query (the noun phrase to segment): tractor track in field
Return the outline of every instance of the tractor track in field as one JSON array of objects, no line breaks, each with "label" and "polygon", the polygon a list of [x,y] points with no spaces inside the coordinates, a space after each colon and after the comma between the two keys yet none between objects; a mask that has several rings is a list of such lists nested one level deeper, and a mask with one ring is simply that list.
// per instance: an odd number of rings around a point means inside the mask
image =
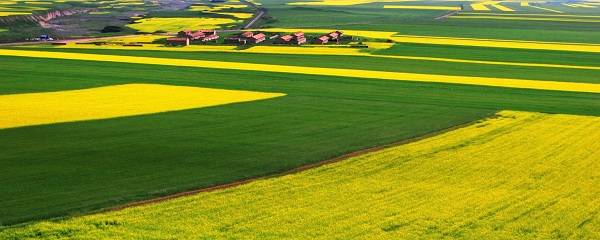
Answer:
[{"label": "tractor track in field", "polygon": [[[455,15],[458,15],[459,14],[461,10],[455,10],[457,11],[452,11],[441,16],[434,18],[436,20],[443,20]],[[462,6],[461,7],[462,9]]]},{"label": "tractor track in field", "polygon": [[132,207],[140,206],[157,203],[169,200],[192,195],[205,192],[209,192],[231,188],[253,182],[259,180],[274,178],[297,173],[323,166],[343,161],[352,158],[389,148],[407,144],[435,136],[475,124],[485,119],[495,118],[498,117],[497,112],[478,119],[422,135],[391,143],[359,150],[326,160],[308,164],[297,167],[278,173],[238,180],[230,183],[223,184],[181,192],[144,200],[136,201],[122,205],[99,210],[99,211],[87,213],[85,215],[105,212],[116,211]]}]

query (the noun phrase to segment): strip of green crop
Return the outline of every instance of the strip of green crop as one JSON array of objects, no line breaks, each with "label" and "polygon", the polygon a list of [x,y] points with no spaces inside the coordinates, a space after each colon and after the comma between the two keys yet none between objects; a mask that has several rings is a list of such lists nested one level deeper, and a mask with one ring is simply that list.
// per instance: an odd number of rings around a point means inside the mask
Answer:
[{"label": "strip of green crop", "polygon": [[[511,66],[499,64],[488,64],[410,59],[384,58],[360,56],[315,55],[239,53],[228,52],[224,53],[214,52],[181,52],[129,50],[84,49],[24,48],[28,50],[79,53],[86,53],[116,55],[186,59],[220,61],[241,62],[279,65],[283,63],[290,66],[320,67],[384,71],[449,75],[455,75],[479,77],[517,78],[571,82],[599,83],[598,75],[600,70],[530,66]],[[596,56],[587,57],[583,54],[565,55],[561,52],[549,55],[544,52],[539,53],[535,51],[531,52],[526,51],[523,55],[527,57],[527,61],[523,58],[521,62],[535,63],[539,61],[550,64],[574,65],[573,62],[564,62],[569,60],[576,61],[580,60],[591,67],[600,67],[596,61],[600,59]],[[403,44],[388,50],[383,50],[376,53],[393,55],[398,54],[405,56],[421,56],[439,58],[445,58],[445,49],[438,54],[436,47],[428,45],[422,48],[431,49],[431,54],[418,53],[418,49],[413,51],[410,46],[405,50]],[[487,53],[491,61],[519,61],[502,58],[501,54],[495,60],[496,52]],[[457,59],[470,58],[469,51],[465,51],[465,55],[449,55]],[[514,50],[515,54],[520,54],[524,51]],[[506,50],[509,55],[513,50]],[[457,51],[461,51],[460,46]],[[449,48],[451,53],[453,48]]]},{"label": "strip of green crop", "polygon": [[72,53],[64,53],[37,51],[10,50],[0,50],[0,55],[36,58],[43,58],[108,62],[129,63],[169,66],[175,66],[205,68],[214,69],[225,69],[251,71],[259,71],[279,73],[291,73],[313,75],[344,77],[353,77],[369,79],[389,80],[396,81],[410,81],[434,83],[447,83],[469,85],[491,86],[495,87],[514,88],[560,91],[582,92],[593,93],[600,93],[600,84],[566,82],[554,81],[543,81],[523,79],[516,79],[485,77],[476,77],[411,73],[401,72],[390,72],[366,70],[342,69],[315,67],[305,67],[278,65],[233,62],[198,60],[174,59],[143,57],[132,56]]}]

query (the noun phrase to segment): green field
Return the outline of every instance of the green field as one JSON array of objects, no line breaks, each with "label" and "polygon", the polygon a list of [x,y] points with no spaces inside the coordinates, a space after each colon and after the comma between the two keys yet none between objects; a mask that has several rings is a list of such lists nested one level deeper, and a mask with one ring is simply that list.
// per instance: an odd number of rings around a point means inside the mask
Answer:
[{"label": "green field", "polygon": [[[443,84],[430,84],[376,81],[372,80],[258,72],[220,70],[113,63],[2,57],[7,67],[2,73],[2,94],[52,91],[128,83],[153,83],[287,93],[286,97],[258,102],[137,117],[0,130],[5,181],[0,188],[4,197],[0,203],[4,224],[88,211],[140,199],[273,173],[330,158],[349,152],[402,140],[478,119],[502,109],[592,115],[600,115],[600,96],[593,94],[509,89]],[[277,61],[277,55],[268,57]],[[11,187],[18,183],[20,188]]]},{"label": "green field", "polygon": [[[544,67],[504,66],[481,64],[475,64],[429,61],[379,58],[355,56],[299,55],[240,53],[222,53],[206,52],[201,54],[193,52],[143,51],[119,50],[82,49],[29,48],[24,49],[51,51],[83,53],[170,58],[183,59],[196,59],[235,62],[245,62],[271,64],[282,64],[292,66],[302,66],[353,69],[435,74],[467,76],[478,76],[528,79],[554,81],[600,83],[598,76],[600,70],[572,69]],[[583,54],[567,52],[545,51],[537,51],[503,50],[504,54],[510,56],[511,54],[521,56],[516,58],[502,58],[501,54],[472,54],[468,52],[451,57],[458,59],[469,59],[469,56],[479,56],[476,60],[483,60],[534,63],[547,63],[569,65],[600,66],[600,54]],[[417,56],[448,57],[447,52],[432,52],[439,48],[452,52],[453,47],[439,47],[427,45],[432,54],[427,54],[427,51],[416,50],[416,55],[402,43],[393,48],[380,51],[386,54],[390,53],[405,56]]]},{"label": "green field", "polygon": [[[434,10],[383,9],[384,5],[417,5],[410,3],[372,3],[344,6],[288,5],[293,1],[261,0],[268,15],[259,21],[261,29],[276,28],[388,31],[406,35],[487,38],[502,42],[513,40],[560,42],[580,49],[561,51],[503,47],[480,47],[468,42],[464,46],[435,43],[389,43],[390,48],[367,48],[352,55],[332,52],[303,55],[299,47],[292,52],[257,53],[228,51],[185,51],[193,47],[126,47],[117,39],[104,46],[83,48],[52,45],[0,47],[0,95],[50,92],[139,83],[250,91],[285,94],[276,98],[201,108],[106,119],[0,129],[0,239],[45,238],[70,238],[75,233],[91,238],[136,238],[153,231],[156,238],[178,233],[181,239],[191,236],[186,227],[200,221],[196,218],[165,218],[163,223],[178,222],[182,229],[149,224],[147,219],[115,230],[105,226],[113,224],[111,217],[149,211],[157,216],[165,214],[162,206],[177,208],[189,198],[143,208],[87,215],[138,201],[260,177],[276,175],[286,171],[358,151],[427,136],[468,124],[487,129],[480,121],[505,110],[573,115],[573,122],[562,118],[554,126],[577,147],[577,134],[593,129],[569,132],[579,118],[591,119],[586,128],[596,123],[600,113],[600,63],[598,23],[459,18],[433,19],[447,12]],[[364,169],[351,165],[336,175],[310,176],[323,170],[319,168],[299,176],[341,179],[329,188],[316,188],[317,182],[304,186],[315,196],[364,180],[375,185],[381,180],[397,193],[403,191],[415,193],[413,199],[361,191],[363,199],[396,201],[397,206],[364,215],[353,215],[362,203],[339,208],[338,225],[318,225],[319,213],[309,212],[319,204],[315,201],[283,222],[306,216],[316,221],[299,223],[290,234],[273,231],[260,235],[260,226],[230,218],[206,230],[206,238],[243,238],[245,233],[256,238],[314,238],[301,229],[332,227],[332,236],[366,238],[369,233],[389,239],[429,236],[433,238],[488,238],[495,232],[499,238],[595,238],[598,221],[597,192],[589,185],[597,182],[597,164],[589,160],[562,170],[561,165],[574,160],[559,151],[569,146],[550,134],[552,127],[539,137],[553,139],[513,159],[509,149],[525,149],[536,138],[532,135],[524,140],[515,137],[505,145],[495,141],[469,158],[444,159],[445,152],[427,152],[423,156],[439,155],[406,163],[400,158],[373,157],[374,164]],[[574,192],[568,200],[580,208],[574,210],[562,201],[560,209],[533,216],[537,209],[520,208],[493,221],[446,210],[457,218],[419,219],[433,210],[448,206],[477,211],[464,205],[447,205],[437,197],[452,188],[435,188],[441,191],[430,195],[420,186],[399,188],[428,178],[427,169],[465,169],[460,159],[472,162],[494,155],[494,161],[485,161],[490,186],[499,186],[505,195],[526,200],[529,195],[548,197],[530,204],[542,208],[563,192]],[[475,77],[534,82],[539,85],[524,89],[479,83],[454,84],[450,82],[385,78],[383,73],[406,73],[455,79]],[[252,211],[270,214],[274,212],[256,210],[263,202],[240,207],[239,203],[223,201],[221,207],[213,209],[191,208],[194,214],[210,218],[243,208],[242,219],[253,219]],[[477,189],[479,171],[449,172],[440,170],[430,176],[435,181],[471,179],[452,187]],[[534,6],[561,10],[565,18],[600,18],[600,8],[575,7],[548,2]],[[220,17],[214,12],[199,12],[187,9],[150,12],[144,18],[171,18]],[[482,16],[509,17],[513,14],[558,14],[503,1],[502,6],[518,10],[510,13],[495,9]],[[208,65],[176,65],[184,60],[207,60],[203,64],[238,63],[264,64],[262,69],[237,70]],[[514,178],[488,166],[502,166],[503,158],[509,165],[531,160],[519,168],[537,184],[525,185],[529,178]],[[94,54],[105,59],[80,59],[47,57],[47,52]],[[491,130],[494,137],[513,134],[526,125],[533,133],[536,125],[528,123],[510,128]],[[297,193],[281,196],[277,204],[319,199]],[[118,56],[150,57],[163,63],[110,61]],[[550,183],[564,181],[572,183],[568,188],[528,192],[526,187],[551,187]],[[430,202],[412,215],[398,205],[417,203],[421,197]],[[588,86],[590,90],[549,91],[542,85]],[[309,67],[315,72],[278,72],[271,69],[280,66]],[[2,53],[6,50],[34,50],[39,56],[18,57]],[[595,144],[569,151],[595,159]],[[380,179],[381,167],[398,166],[396,175],[385,175],[398,181]],[[479,16],[469,2],[451,2],[466,7],[458,16]],[[364,69],[380,75],[368,76],[327,74],[334,70],[356,73]],[[487,202],[480,210],[492,214],[503,205]],[[221,194],[248,195],[235,188],[209,194],[218,198]],[[360,45],[359,41],[387,41],[356,36],[348,46]],[[448,2],[422,1],[418,6],[447,6]],[[12,35],[13,27],[0,26],[0,38]],[[457,139],[456,152],[473,143]],[[547,176],[532,170],[559,169]],[[272,180],[281,184],[273,189],[285,188],[285,177]],[[249,13],[248,9],[228,9],[223,12]],[[520,187],[518,194],[506,193],[515,189],[502,187],[504,183],[511,187]],[[192,1],[199,10],[210,2]],[[332,209],[333,198],[321,207]],[[401,213],[389,216],[384,213],[390,209]],[[476,203],[477,195],[462,203]],[[555,115],[537,114],[541,120]],[[543,220],[546,213],[553,216],[547,223]],[[163,25],[147,31],[164,31]],[[270,194],[267,187],[255,193]],[[546,156],[552,164],[542,167]],[[577,171],[581,166],[589,166],[588,171]],[[571,215],[564,225],[558,220]],[[203,194],[190,197],[198,202]],[[215,211],[213,215],[203,215],[204,211]],[[244,20],[221,14],[223,18]],[[122,49],[102,49],[113,45]],[[484,151],[500,149],[492,155]],[[449,203],[461,200],[456,195]],[[537,42],[541,47],[552,44]],[[168,30],[178,31],[181,25]],[[141,35],[134,38],[155,38]]]}]

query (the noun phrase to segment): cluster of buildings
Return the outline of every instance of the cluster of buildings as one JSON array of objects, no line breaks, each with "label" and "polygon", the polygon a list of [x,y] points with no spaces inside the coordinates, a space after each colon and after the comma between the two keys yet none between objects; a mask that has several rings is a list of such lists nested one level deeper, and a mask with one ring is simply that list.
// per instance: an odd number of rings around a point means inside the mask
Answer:
[{"label": "cluster of buildings", "polygon": [[246,31],[237,36],[233,36],[226,39],[225,38],[225,43],[242,45],[251,44],[257,44],[262,42],[265,41],[267,36],[263,33],[255,33],[248,31]]},{"label": "cluster of buildings", "polygon": [[343,36],[343,32],[339,31],[335,30],[337,31],[334,31],[324,35],[322,35],[315,40],[315,43],[322,44],[326,44],[330,42],[334,42],[339,43]]},{"label": "cluster of buildings", "polygon": [[[225,44],[245,45],[250,44],[258,44],[267,40],[267,38],[271,40],[273,44],[303,45],[309,42],[309,37],[305,36],[304,32],[297,32],[280,36],[281,35],[274,35],[269,37],[263,33],[257,33],[250,31],[246,31],[239,34],[229,37],[224,40]],[[190,43],[194,41],[209,42],[218,40],[220,36],[217,34],[216,30],[203,30],[193,31],[188,30],[179,32],[177,36],[172,38],[167,38],[167,44],[172,45],[190,45]],[[339,43],[344,35],[342,31],[335,31],[325,34],[313,39],[312,42],[316,44]]]},{"label": "cluster of buildings", "polygon": [[206,42],[218,40],[220,37],[215,30],[196,30],[198,31],[185,30],[178,33],[176,37],[170,38],[167,39],[167,43],[171,45],[183,45],[188,46],[191,42],[196,41]]},{"label": "cluster of buildings", "polygon": [[307,40],[303,32],[297,32],[295,33],[281,36],[274,41],[274,43],[279,44],[292,44],[299,45],[307,43]]}]

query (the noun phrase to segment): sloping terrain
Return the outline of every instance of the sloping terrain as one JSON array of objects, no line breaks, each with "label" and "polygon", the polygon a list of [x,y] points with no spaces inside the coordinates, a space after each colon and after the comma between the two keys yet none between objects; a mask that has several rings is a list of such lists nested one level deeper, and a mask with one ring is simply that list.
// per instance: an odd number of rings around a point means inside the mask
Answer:
[{"label": "sloping terrain", "polygon": [[54,222],[44,222],[0,233],[5,239],[115,239],[163,239],[167,238],[234,239],[429,239],[433,238],[496,239],[594,239],[599,237],[600,185],[600,142],[600,118],[579,116],[503,111],[495,116],[472,125],[429,138],[352,158],[336,163],[294,174],[256,181],[242,186],[189,196],[154,204]]}]

